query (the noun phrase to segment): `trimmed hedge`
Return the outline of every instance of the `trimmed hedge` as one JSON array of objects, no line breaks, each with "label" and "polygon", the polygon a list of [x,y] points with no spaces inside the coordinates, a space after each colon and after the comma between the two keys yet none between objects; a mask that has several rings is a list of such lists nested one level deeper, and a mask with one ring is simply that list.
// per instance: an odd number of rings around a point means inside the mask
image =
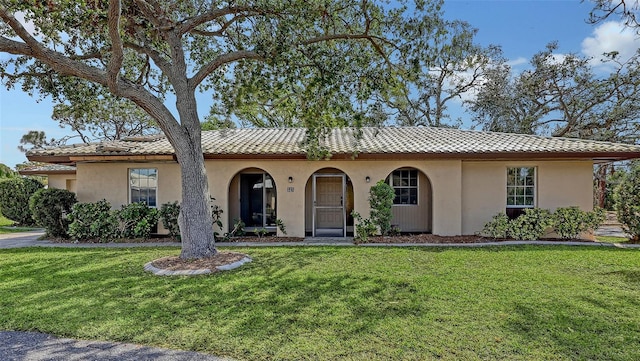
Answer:
[{"label": "trimmed hedge", "polygon": [[30,226],[35,224],[29,205],[29,200],[31,196],[44,186],[37,180],[29,178],[9,178],[0,180],[0,212],[7,218],[21,225]]},{"label": "trimmed hedge", "polygon": [[32,195],[29,201],[29,208],[37,225],[45,228],[48,235],[55,237],[68,238],[67,230],[70,222],[66,216],[71,213],[73,205],[77,202],[76,195],[68,190],[51,188],[49,189],[41,189]]},{"label": "trimmed hedge", "polygon": [[628,233],[635,242],[640,241],[640,163],[634,163],[629,172],[623,176],[622,181],[615,190],[614,195],[615,205],[618,221],[622,224],[624,231]]},{"label": "trimmed hedge", "polygon": [[520,240],[536,240],[542,238],[545,234],[546,230],[551,227],[558,236],[563,239],[576,239],[581,233],[596,229],[605,220],[605,213],[603,209],[597,208],[590,212],[581,210],[577,207],[573,206],[571,207],[558,208],[553,214],[548,210],[537,208],[526,209],[525,213],[514,219],[510,220],[504,213],[500,213],[494,216],[490,222],[486,223],[483,229],[480,233],[488,237],[495,238],[512,238]]}]

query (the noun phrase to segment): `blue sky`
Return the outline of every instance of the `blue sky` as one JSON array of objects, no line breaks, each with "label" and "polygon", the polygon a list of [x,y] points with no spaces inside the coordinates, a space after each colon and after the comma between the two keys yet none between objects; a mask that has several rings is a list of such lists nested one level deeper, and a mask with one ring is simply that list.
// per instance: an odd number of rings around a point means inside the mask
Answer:
[{"label": "blue sky", "polygon": [[[622,26],[614,21],[594,26],[586,23],[591,7],[589,2],[582,3],[578,0],[445,0],[445,18],[465,20],[479,30],[475,41],[483,45],[495,44],[501,46],[505,55],[516,69],[526,67],[527,60],[535,53],[544,49],[550,41],[559,41],[559,53],[577,53],[588,56],[597,56],[606,51],[617,50],[628,54],[635,51],[640,45],[635,36],[630,31],[622,31]],[[17,149],[20,137],[30,130],[44,130],[48,137],[60,138],[71,134],[69,130],[60,128],[56,122],[51,120],[52,104],[48,99],[37,101],[19,89],[7,90],[3,88],[0,91],[0,162],[13,167],[27,159]],[[209,104],[201,103],[198,108],[203,118],[208,112]]]}]

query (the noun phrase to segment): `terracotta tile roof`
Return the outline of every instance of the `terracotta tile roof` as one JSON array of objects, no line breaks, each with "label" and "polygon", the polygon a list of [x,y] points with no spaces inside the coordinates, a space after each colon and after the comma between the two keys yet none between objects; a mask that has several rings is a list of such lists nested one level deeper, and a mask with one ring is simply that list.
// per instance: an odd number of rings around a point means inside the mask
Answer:
[{"label": "terracotta tile roof", "polygon": [[18,171],[20,175],[36,175],[59,174],[76,174],[76,167],[58,164],[42,164],[40,165],[36,165],[23,168]]},{"label": "terracotta tile roof", "polygon": [[[384,128],[364,128],[360,130],[361,138],[355,138],[358,131],[352,128],[336,129],[331,130],[329,136],[321,142],[334,155],[350,155],[357,151],[358,156],[415,154],[468,157],[490,157],[527,154],[580,157],[586,158],[623,159],[640,157],[640,146],[625,144],[566,138],[557,138],[507,133],[486,132],[443,128],[419,127],[386,127]],[[305,138],[306,130],[302,128],[244,128],[202,132],[203,153],[210,157],[239,156],[305,156],[305,151],[302,143]],[[174,151],[167,138],[156,137],[87,144],[78,144],[48,149],[31,150],[27,155],[29,159],[35,160],[49,158],[67,158],[71,156],[152,155],[172,155]]]}]

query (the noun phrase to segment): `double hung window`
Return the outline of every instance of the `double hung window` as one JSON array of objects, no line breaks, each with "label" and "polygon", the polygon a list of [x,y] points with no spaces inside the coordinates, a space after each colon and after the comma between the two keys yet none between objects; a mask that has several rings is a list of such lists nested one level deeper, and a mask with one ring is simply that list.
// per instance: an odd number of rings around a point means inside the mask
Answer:
[{"label": "double hung window", "polygon": [[153,168],[133,168],[129,170],[129,187],[130,203],[143,202],[150,207],[157,207],[157,182],[158,178],[157,169]]},{"label": "double hung window", "polygon": [[536,167],[513,167],[507,169],[507,203],[506,207],[509,217],[513,218],[523,213],[524,209],[529,208],[534,208],[536,205]]}]

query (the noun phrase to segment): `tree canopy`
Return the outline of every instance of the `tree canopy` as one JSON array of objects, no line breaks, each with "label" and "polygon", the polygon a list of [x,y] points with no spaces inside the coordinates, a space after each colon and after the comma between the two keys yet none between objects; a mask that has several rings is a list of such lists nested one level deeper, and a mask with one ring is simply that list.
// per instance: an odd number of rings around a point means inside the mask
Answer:
[{"label": "tree canopy", "polygon": [[[82,119],[89,106],[80,96],[86,89],[134,103],[154,121],[173,145],[182,175],[182,205],[179,220],[183,244],[181,258],[205,257],[215,254],[209,195],[201,145],[201,128],[196,99],[196,92],[209,92],[212,97],[214,113],[281,126],[292,122],[307,127],[310,148],[328,127],[377,122],[374,99],[391,99],[407,74],[407,60],[427,53],[428,39],[443,32],[439,0],[423,0],[412,2],[377,3],[367,0],[298,1],[246,0],[237,1],[177,0],[172,1],[140,0],[81,1],[75,0],[37,1],[6,0],[0,6],[0,52],[12,54],[0,63],[0,76],[7,87],[21,86],[23,91],[50,96],[60,104],[85,104],[79,109],[62,108],[58,113],[61,120],[70,114]],[[431,66],[416,57],[413,71],[428,70]],[[170,96],[175,98],[175,108],[164,101]],[[226,117],[216,117],[216,124],[224,124]]]},{"label": "tree canopy", "polygon": [[508,66],[496,68],[488,74],[486,83],[479,91],[476,98],[470,102],[470,109],[474,114],[476,123],[487,130],[536,134],[633,143],[639,141],[640,127],[640,101],[640,55],[637,54],[629,60],[623,61],[618,58],[616,53],[608,54],[607,64],[612,68],[611,73],[599,74],[592,68],[591,59],[575,54],[555,55],[556,44],[552,43],[544,50],[534,55],[530,62],[532,68],[514,76]]}]

